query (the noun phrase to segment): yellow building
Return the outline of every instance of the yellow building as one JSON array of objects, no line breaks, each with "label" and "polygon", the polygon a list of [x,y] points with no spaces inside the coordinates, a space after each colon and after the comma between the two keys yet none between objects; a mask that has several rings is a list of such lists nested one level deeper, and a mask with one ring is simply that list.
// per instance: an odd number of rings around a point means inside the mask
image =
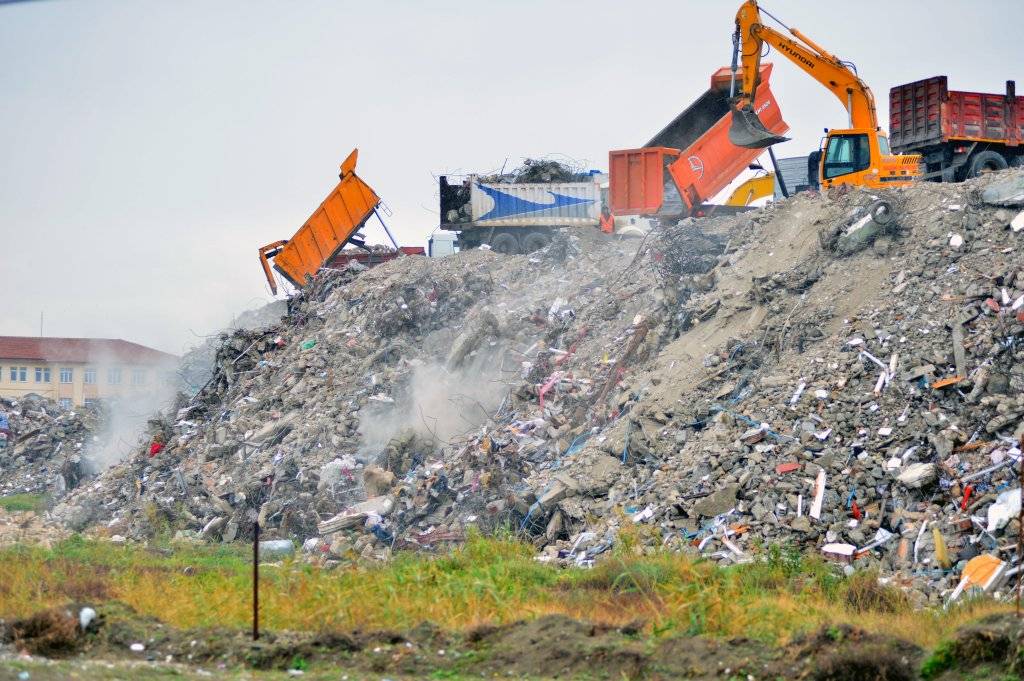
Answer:
[{"label": "yellow building", "polygon": [[94,401],[115,397],[130,398],[164,390],[176,381],[177,356],[119,339],[102,339],[0,336],[0,396],[18,398],[33,393],[58,401],[65,407],[86,405]]}]

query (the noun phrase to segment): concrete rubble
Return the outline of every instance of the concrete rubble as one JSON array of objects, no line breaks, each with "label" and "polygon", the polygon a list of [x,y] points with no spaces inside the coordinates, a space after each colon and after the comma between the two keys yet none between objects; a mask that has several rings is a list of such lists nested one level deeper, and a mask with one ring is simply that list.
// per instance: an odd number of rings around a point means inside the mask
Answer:
[{"label": "concrete rubble", "polygon": [[359,556],[383,559],[399,548],[428,550],[463,539],[468,531],[510,528],[535,543],[541,560],[586,564],[613,546],[622,528],[643,528],[642,543],[698,554],[725,564],[748,560],[763,543],[792,542],[852,568],[874,565],[921,602],[951,597],[969,560],[985,554],[1015,566],[1024,406],[1024,246],[1013,224],[1024,201],[1024,172],[1012,170],[962,184],[929,184],[884,192],[845,189],[822,196],[802,194],[754,212],[661,226],[641,240],[616,242],[589,231],[566,236],[528,257],[472,251],[441,259],[406,257],[372,268],[326,273],[289,302],[289,315],[276,325],[234,332],[218,347],[212,380],[167,423],[168,446],[153,458],[143,452],[74,493],[54,514],[140,540],[165,526],[196,542],[246,540],[259,520],[263,537],[297,540],[310,557],[330,563]]},{"label": "concrete rubble", "polygon": [[48,495],[52,498],[59,498],[90,475],[86,452],[98,441],[93,434],[97,429],[98,413],[90,409],[75,410],[65,409],[52,400],[31,394],[20,399],[0,398],[0,430],[6,431],[0,443],[0,497],[22,494],[35,495]]}]

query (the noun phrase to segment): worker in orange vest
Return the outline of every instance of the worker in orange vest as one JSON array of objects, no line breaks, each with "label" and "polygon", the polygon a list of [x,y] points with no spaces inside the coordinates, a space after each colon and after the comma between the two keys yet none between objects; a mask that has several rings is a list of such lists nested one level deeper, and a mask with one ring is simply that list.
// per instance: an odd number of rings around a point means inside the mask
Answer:
[{"label": "worker in orange vest", "polygon": [[607,234],[614,234],[614,217],[611,213],[607,205],[603,205],[601,210],[600,225],[601,231]]}]

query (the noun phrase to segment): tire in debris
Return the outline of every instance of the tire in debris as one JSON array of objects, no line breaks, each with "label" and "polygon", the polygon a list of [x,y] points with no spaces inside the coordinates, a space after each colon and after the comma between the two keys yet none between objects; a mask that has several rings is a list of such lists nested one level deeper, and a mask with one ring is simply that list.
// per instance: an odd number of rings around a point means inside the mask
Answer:
[{"label": "tire in debris", "polygon": [[497,233],[491,240],[491,246],[493,250],[503,254],[516,254],[519,250],[519,243],[515,236],[509,233]]},{"label": "tire in debris", "polygon": [[895,213],[891,204],[884,200],[877,200],[869,206],[868,211],[871,215],[872,220],[878,225],[882,227],[888,227],[895,219]]},{"label": "tire in debris", "polygon": [[537,232],[533,232],[526,235],[523,240],[523,249],[524,253],[528,253],[539,250],[547,246],[550,242],[550,237],[546,234]]},{"label": "tire in debris", "polygon": [[1007,162],[1003,156],[997,152],[989,150],[976,153],[969,162],[966,174],[966,179],[978,177],[987,173],[1006,169],[1008,166]]}]

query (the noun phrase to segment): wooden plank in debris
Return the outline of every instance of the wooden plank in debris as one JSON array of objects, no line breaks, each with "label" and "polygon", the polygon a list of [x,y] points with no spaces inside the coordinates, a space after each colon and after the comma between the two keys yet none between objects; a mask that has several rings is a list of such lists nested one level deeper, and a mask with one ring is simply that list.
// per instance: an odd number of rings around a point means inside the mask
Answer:
[{"label": "wooden plank in debris", "polygon": [[937,380],[931,384],[931,388],[937,390],[942,389],[961,382],[966,378],[962,375],[958,375],[950,377]]}]

